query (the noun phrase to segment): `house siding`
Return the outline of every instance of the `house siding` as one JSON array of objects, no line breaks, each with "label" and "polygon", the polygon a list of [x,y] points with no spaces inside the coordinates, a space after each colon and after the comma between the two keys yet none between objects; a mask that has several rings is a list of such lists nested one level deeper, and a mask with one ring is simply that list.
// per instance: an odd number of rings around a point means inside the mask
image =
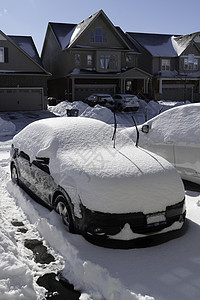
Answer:
[{"label": "house siding", "polygon": [[1,40],[0,43],[0,47],[6,47],[8,52],[7,56],[8,58],[8,62],[0,63],[0,70],[5,71],[3,70],[14,71],[12,70],[23,72],[29,72],[36,73],[41,72],[41,71],[40,67],[35,64],[32,60],[23,53],[22,53],[20,49],[19,49],[8,40]]}]

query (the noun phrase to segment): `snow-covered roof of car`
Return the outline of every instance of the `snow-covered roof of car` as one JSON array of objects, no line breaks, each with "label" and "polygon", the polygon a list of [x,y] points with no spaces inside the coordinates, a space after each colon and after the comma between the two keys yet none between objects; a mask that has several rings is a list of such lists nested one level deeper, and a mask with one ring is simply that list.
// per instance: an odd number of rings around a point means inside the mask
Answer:
[{"label": "snow-covered roof of car", "polygon": [[[158,211],[165,209],[166,202],[170,205],[183,200],[184,195],[178,174],[172,166],[162,158],[148,152],[135,147],[133,141],[126,136],[117,132],[115,149],[113,146],[113,127],[103,122],[94,119],[79,117],[57,117],[34,122],[29,125],[13,138],[14,147],[29,155],[31,161],[38,157],[46,157],[50,158],[49,168],[52,175],[56,182],[68,191],[72,199],[79,195],[84,205],[90,209],[105,212],[125,213],[141,211],[148,212],[155,212],[155,206]],[[170,193],[166,193],[166,185],[173,193],[173,197]],[[151,201],[147,201],[150,197]]]},{"label": "snow-covered roof of car", "polygon": [[[191,143],[196,143],[199,141],[200,133],[200,103],[190,104],[183,105],[169,109],[168,110],[149,120],[137,128],[141,129],[144,124],[148,124],[150,128],[148,134],[144,133],[140,130],[140,144],[142,147],[143,143],[147,143],[172,142],[188,144]],[[122,131],[135,140],[136,136],[135,128],[128,128]]]}]

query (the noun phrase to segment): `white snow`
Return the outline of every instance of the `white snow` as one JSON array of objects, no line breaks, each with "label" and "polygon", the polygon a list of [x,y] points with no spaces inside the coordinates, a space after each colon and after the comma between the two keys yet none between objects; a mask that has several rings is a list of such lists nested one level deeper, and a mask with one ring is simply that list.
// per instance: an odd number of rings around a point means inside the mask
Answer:
[{"label": "white snow", "polygon": [[0,136],[14,135],[16,130],[16,126],[11,122],[3,119],[4,118],[0,118],[0,129],[1,127]]},{"label": "white snow", "polygon": [[[59,217],[55,212],[51,212],[34,201],[22,190],[11,183],[9,173],[9,154],[8,149],[12,141],[11,137],[0,137],[0,177],[1,181],[0,190],[0,217],[1,221],[0,230],[0,299],[5,300],[9,299],[40,300],[44,299],[44,289],[39,287],[36,283],[36,279],[45,273],[58,270],[62,270],[63,275],[81,291],[81,300],[125,300],[133,299],[142,300],[178,300],[199,299],[200,295],[199,267],[200,263],[199,251],[200,247],[200,192],[186,190],[186,199],[188,231],[181,237],[153,247],[126,250],[101,248],[88,243],[83,237],[66,232]],[[36,264],[30,251],[23,248],[23,239],[28,238],[35,238],[35,236],[45,241],[56,258],[56,262],[48,266],[41,266]],[[29,231],[24,236],[20,236],[10,222],[14,218],[24,222]],[[116,118],[121,121],[119,131],[122,126],[132,126],[130,114],[119,114]],[[144,111],[142,107],[134,116],[138,124],[142,124],[144,119]],[[17,120],[22,126],[34,120],[24,117]],[[155,108],[151,111],[147,105],[142,106],[149,112],[148,119],[156,114]],[[159,111],[163,104],[166,108],[166,102],[156,105]],[[60,115],[65,115],[66,111],[60,111]],[[173,107],[173,102],[168,104]],[[43,117],[43,113],[37,113]],[[128,232],[128,227],[124,228]]]}]

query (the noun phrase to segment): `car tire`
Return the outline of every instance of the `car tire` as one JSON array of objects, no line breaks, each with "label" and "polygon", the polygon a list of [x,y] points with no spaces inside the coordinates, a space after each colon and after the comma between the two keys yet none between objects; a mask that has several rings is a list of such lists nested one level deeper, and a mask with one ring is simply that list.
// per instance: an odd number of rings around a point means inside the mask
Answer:
[{"label": "car tire", "polygon": [[60,215],[61,215],[63,222],[69,232],[74,232],[74,226],[70,209],[66,199],[63,194],[59,194],[56,198],[54,203],[55,211]]},{"label": "car tire", "polygon": [[13,183],[19,185],[19,178],[17,169],[15,165],[16,164],[12,164],[11,169],[11,179]]}]

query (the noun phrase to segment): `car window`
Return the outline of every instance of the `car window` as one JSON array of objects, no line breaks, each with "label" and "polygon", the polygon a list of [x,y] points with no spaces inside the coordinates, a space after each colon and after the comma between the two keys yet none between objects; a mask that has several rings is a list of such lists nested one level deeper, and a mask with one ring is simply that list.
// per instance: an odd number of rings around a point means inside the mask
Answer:
[{"label": "car window", "polygon": [[117,96],[116,94],[115,99],[122,99],[122,97],[118,95]]},{"label": "car window", "polygon": [[26,161],[30,161],[30,159],[29,154],[28,156],[25,152],[21,151],[20,150],[19,156],[22,158],[28,160]]},{"label": "car window", "polygon": [[36,158],[36,160],[35,160],[31,163],[40,169],[48,174],[50,174],[49,165],[48,167],[49,159],[50,158]]}]

